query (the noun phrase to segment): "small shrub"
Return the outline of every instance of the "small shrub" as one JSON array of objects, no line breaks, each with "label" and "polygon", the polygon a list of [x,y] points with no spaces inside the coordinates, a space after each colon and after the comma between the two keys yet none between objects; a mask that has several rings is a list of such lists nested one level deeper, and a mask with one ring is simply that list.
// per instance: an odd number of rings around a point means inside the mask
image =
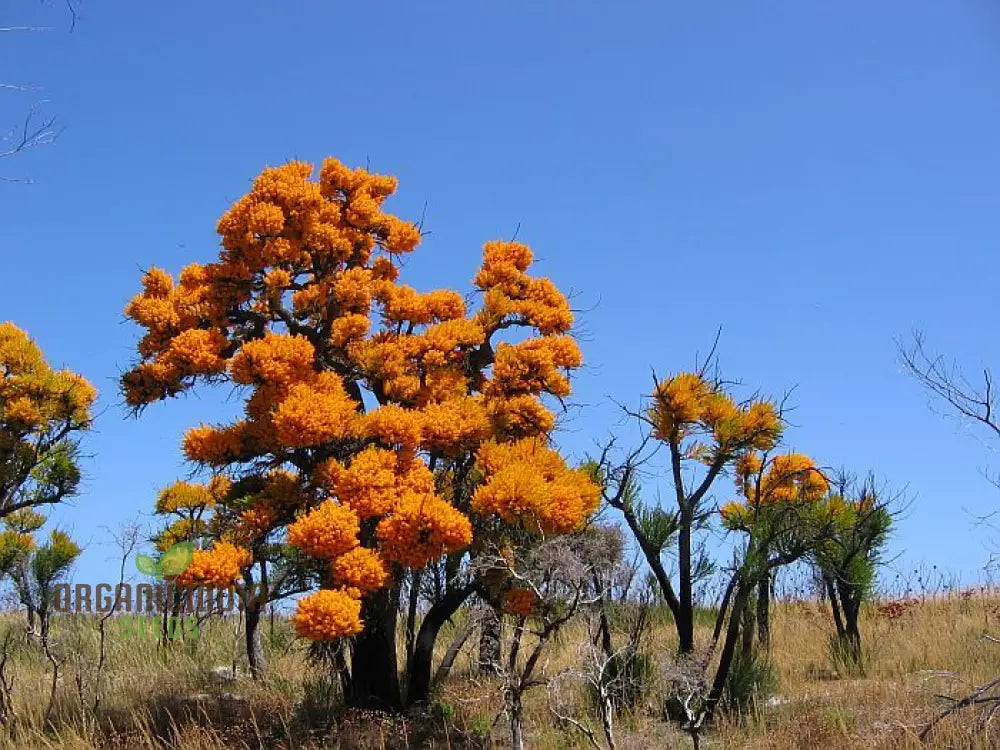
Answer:
[{"label": "small shrub", "polygon": [[296,707],[297,721],[307,727],[323,727],[329,724],[332,711],[338,704],[340,695],[339,686],[335,680],[325,676],[321,676],[314,679],[306,680],[303,685],[303,697]]},{"label": "small shrub", "polygon": [[743,716],[750,714],[754,709],[774,694],[777,686],[777,680],[773,666],[767,658],[761,655],[755,649],[749,652],[739,651],[733,659],[720,704],[723,710],[730,713]]},{"label": "small shrub", "polygon": [[468,719],[466,726],[466,732],[474,738],[485,739],[491,735],[492,731],[493,723],[492,719],[487,716],[481,715],[474,715]]},{"label": "small shrub", "polygon": [[456,714],[455,708],[449,703],[445,701],[439,700],[433,702],[430,707],[430,715],[437,720],[449,724],[453,724]]},{"label": "small shrub", "polygon": [[[616,712],[634,708],[646,695],[654,677],[656,667],[651,657],[644,653],[630,650],[626,650],[615,654],[608,663],[601,676],[602,685],[607,691],[613,707]],[[589,690],[592,702],[596,705],[599,700],[598,690],[592,685]]]},{"label": "small shrub", "polygon": [[868,658],[868,654],[863,649],[860,655],[860,659],[855,658],[851,644],[844,639],[833,634],[828,641],[828,654],[833,671],[839,676],[865,676]]}]

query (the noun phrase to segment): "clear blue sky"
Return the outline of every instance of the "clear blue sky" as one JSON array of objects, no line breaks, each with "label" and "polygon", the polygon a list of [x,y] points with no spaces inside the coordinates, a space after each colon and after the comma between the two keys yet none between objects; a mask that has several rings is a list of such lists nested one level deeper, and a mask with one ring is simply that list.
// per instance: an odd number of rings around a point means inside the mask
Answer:
[{"label": "clear blue sky", "polygon": [[916,497],[894,548],[972,578],[989,556],[990,537],[965,514],[1000,507],[1000,493],[978,473],[991,459],[989,447],[927,409],[925,396],[900,372],[892,339],[916,327],[971,368],[998,362],[995,259],[1000,236],[1000,10],[993,0],[692,3],[570,0],[436,3],[190,2],[160,3],[86,0],[73,33],[61,4],[6,3],[1,25],[51,24],[48,33],[3,35],[0,56],[3,81],[44,86],[34,94],[0,93],[3,118],[14,123],[31,101],[44,97],[67,129],[55,144],[0,165],[3,176],[31,176],[34,185],[2,184],[0,315],[28,329],[54,361],[81,371],[100,388],[102,413],[85,445],[90,454],[84,493],[56,519],[89,544],[77,576],[108,578],[110,570],[102,529],[150,508],[155,490],[186,471],[177,446],[186,426],[236,408],[209,394],[157,405],[137,421],[125,419],[116,390],[116,374],[130,362],[138,333],[120,311],[139,286],[140,269],[156,263],[173,270],[216,253],[215,220],[264,165],[329,155],[399,176],[402,188],[390,206],[402,217],[425,217],[430,234],[405,271],[417,288],[468,287],[484,240],[515,234],[535,247],[541,270],[576,295],[588,368],[576,381],[576,401],[586,404],[560,442],[579,456],[612,427],[617,416],[607,397],[633,401],[650,386],[650,373],[688,368],[722,325],[721,362],[727,374],[772,394],[797,386],[790,443],[826,464],[874,470]]}]

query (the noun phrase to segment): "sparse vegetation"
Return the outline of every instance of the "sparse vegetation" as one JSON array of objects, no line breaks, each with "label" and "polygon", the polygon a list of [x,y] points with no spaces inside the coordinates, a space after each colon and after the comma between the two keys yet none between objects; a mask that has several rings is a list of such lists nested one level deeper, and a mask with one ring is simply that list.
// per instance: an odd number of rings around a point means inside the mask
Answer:
[{"label": "sparse vegetation", "polygon": [[[102,700],[94,713],[86,672],[98,653],[98,616],[55,616],[51,636],[60,647],[73,648],[77,656],[63,671],[48,727],[44,723],[51,672],[42,652],[23,637],[23,614],[11,612],[0,617],[0,676],[9,686],[11,717],[3,728],[3,747],[51,748],[54,736],[64,748],[306,748],[506,748],[509,742],[504,721],[499,721],[501,677],[481,677],[474,643],[470,642],[425,712],[395,718],[345,710],[339,685],[309,661],[307,644],[299,638],[288,647],[273,647],[292,636],[292,623],[282,615],[266,622],[263,641],[271,668],[265,680],[250,679],[244,653],[238,659],[235,679],[220,679],[214,667],[233,664],[233,654],[242,652],[233,619],[214,618],[203,624],[198,640],[164,646],[155,638],[124,638],[112,617]],[[1000,668],[1000,649],[982,639],[1000,620],[1000,591],[985,589],[963,594],[927,596],[908,605],[906,617],[893,617],[887,601],[868,605],[861,629],[871,646],[865,677],[840,677],[831,668],[826,642],[831,617],[828,605],[815,601],[776,602],[773,609],[773,647],[768,670],[759,664],[735,666],[731,674],[747,678],[726,690],[739,709],[723,712],[703,738],[704,747],[785,749],[817,745],[829,748],[991,747],[995,730],[979,728],[981,714],[973,708],[953,714],[934,727],[931,744],[923,745],[917,735],[946,707],[935,694],[963,694],[965,680],[985,685]],[[686,747],[690,741],[674,723],[664,721],[655,696],[675,657],[676,633],[655,616],[647,636],[654,683],[643,699],[617,713],[616,748]],[[541,689],[524,694],[524,717],[528,747],[543,749],[594,747],[583,732],[553,716],[553,694]],[[547,678],[580,669],[580,643],[588,640],[588,624],[578,618],[551,643],[539,671]],[[572,710],[603,741],[587,684],[574,680],[560,680],[560,712]],[[463,624],[445,625],[445,640]],[[706,640],[711,633],[700,624],[698,636]]]}]

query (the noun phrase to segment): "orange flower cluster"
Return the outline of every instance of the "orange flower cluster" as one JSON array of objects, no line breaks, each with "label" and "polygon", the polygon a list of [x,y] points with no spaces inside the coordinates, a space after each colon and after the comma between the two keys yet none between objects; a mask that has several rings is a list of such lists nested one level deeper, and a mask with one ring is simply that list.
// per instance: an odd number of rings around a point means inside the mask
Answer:
[{"label": "orange flower cluster", "polygon": [[348,506],[362,519],[384,515],[392,508],[397,491],[398,478],[396,470],[397,457],[394,452],[374,446],[370,446],[354,456],[349,467],[345,468],[332,459],[321,467],[318,478],[323,484],[334,490],[340,502]]},{"label": "orange flower cluster", "polygon": [[293,622],[297,635],[316,641],[327,641],[358,634],[363,629],[360,615],[361,601],[343,590],[333,589],[323,589],[299,600]]},{"label": "orange flower cluster", "polygon": [[331,500],[327,500],[316,508],[299,517],[296,521],[288,526],[288,539],[289,543],[300,548],[308,555],[331,560],[359,546],[360,521],[356,513],[348,507]]},{"label": "orange flower cluster", "polygon": [[522,617],[531,617],[536,611],[539,604],[539,599],[536,593],[530,589],[517,587],[513,587],[505,592],[502,607],[504,612]]},{"label": "orange flower cluster", "polygon": [[450,504],[433,494],[421,494],[409,492],[398,499],[392,514],[379,522],[376,533],[383,554],[390,560],[412,568],[420,568],[443,555],[461,550],[472,542],[472,527],[468,518]]},{"label": "orange flower cluster", "polygon": [[773,459],[761,483],[760,501],[765,502],[814,502],[822,498],[830,488],[827,479],[808,456],[796,453],[789,453],[777,456]]},{"label": "orange flower cluster", "polygon": [[298,383],[290,388],[288,394],[278,407],[273,416],[273,422],[277,437],[281,444],[290,448],[302,448],[321,445],[350,436],[355,433],[357,420],[357,404],[349,398],[339,377],[335,373],[325,372],[315,377],[311,383]]},{"label": "orange flower cluster", "polygon": [[155,537],[155,545],[159,551],[164,552],[176,543],[195,539],[208,531],[208,523],[201,518],[179,518],[168,526]]},{"label": "orange flower cluster", "polygon": [[566,299],[548,278],[534,278],[525,273],[533,260],[533,252],[523,243],[497,241],[485,243],[483,264],[473,283],[486,293],[483,309],[478,317],[488,330],[495,330],[513,320],[523,320],[544,335],[564,333],[572,326],[573,316]]},{"label": "orange flower cluster", "polygon": [[[356,632],[357,598],[386,584],[389,563],[418,568],[441,556],[460,551],[472,543],[472,523],[452,502],[468,501],[469,487],[457,494],[450,486],[457,464],[476,454],[488,483],[476,497],[476,511],[550,534],[578,529],[597,504],[598,489],[582,472],[571,470],[547,442],[556,417],[542,399],[569,395],[569,374],[582,363],[580,352],[569,332],[574,320],[567,299],[550,280],[529,274],[534,255],[525,244],[487,242],[474,282],[482,296],[478,310],[469,310],[462,294],[451,290],[419,291],[400,282],[398,258],[420,244],[419,228],[384,211],[383,203],[396,190],[396,180],[327,159],[314,180],[312,166],[297,161],[264,171],[217,223],[223,246],[216,262],[185,267],[177,281],[160,269],[149,270],[125,313],[145,329],[136,365],[121,379],[126,402],[136,408],[183,392],[199,382],[235,384],[246,396],[243,416],[230,424],[196,426],[184,436],[184,452],[191,462],[259,482],[259,466],[295,466],[299,472],[282,501],[268,490],[231,500],[210,535],[247,544],[285,528],[288,543],[329,563],[330,580],[342,587],[303,600],[296,626],[320,639]],[[516,343],[492,341],[494,334],[522,328]]]},{"label": "orange flower cluster", "polygon": [[9,448],[20,442],[31,442],[31,436],[38,437],[66,427],[72,430],[86,429],[90,422],[90,410],[96,398],[96,390],[81,376],[66,370],[56,371],[49,366],[41,351],[25,332],[9,322],[0,322],[0,372],[4,373],[0,381],[0,442]]},{"label": "orange flower cluster", "polygon": [[570,391],[568,378],[559,370],[579,367],[583,360],[575,340],[567,336],[551,336],[515,344],[501,343],[497,348],[492,381],[487,392],[492,394],[515,395],[526,393],[535,394],[546,392],[558,396],[568,396]]},{"label": "orange flower cluster", "polygon": [[374,591],[384,586],[388,579],[389,575],[385,565],[376,553],[364,547],[358,547],[337,558],[331,565],[331,575],[337,583],[350,589],[355,589],[357,594],[355,598],[359,598],[362,594]]},{"label": "orange flower cluster", "polygon": [[753,514],[753,509],[744,502],[737,500],[733,500],[722,505],[719,510],[720,515],[723,525],[727,528],[733,530],[744,530],[749,527],[751,518]]},{"label": "orange flower cluster", "polygon": [[829,482],[810,457],[796,453],[780,454],[764,464],[759,454],[751,451],[741,456],[736,462],[736,484],[744,499],[728,502],[719,509],[723,524],[729,529],[746,530],[750,528],[759,512],[772,507],[786,507],[790,504],[813,507],[827,496],[829,489]]},{"label": "orange flower cluster", "polygon": [[477,463],[484,475],[486,482],[475,491],[471,510],[481,515],[496,515],[531,532],[564,534],[579,530],[599,504],[600,491],[586,472],[568,468],[560,455],[537,439],[526,439],[513,443],[485,443],[477,453]]},{"label": "orange flower cluster", "polygon": [[711,436],[718,450],[729,456],[747,450],[767,451],[774,448],[781,436],[783,430],[780,418],[770,402],[754,400],[747,404],[738,404],[719,386],[694,373],[681,373],[658,383],[654,395],[650,417],[655,427],[654,434],[658,439],[668,441],[681,441],[694,429]]},{"label": "orange flower cluster", "polygon": [[210,550],[195,550],[192,561],[188,568],[175,579],[176,584],[183,586],[191,586],[200,585],[220,587],[231,585],[241,576],[243,569],[252,564],[252,555],[248,550],[224,541],[219,541]]},{"label": "orange flower cluster", "polygon": [[157,513],[165,514],[172,513],[179,513],[203,510],[215,506],[216,498],[210,488],[206,485],[184,481],[179,481],[161,491],[158,497],[155,508]]}]

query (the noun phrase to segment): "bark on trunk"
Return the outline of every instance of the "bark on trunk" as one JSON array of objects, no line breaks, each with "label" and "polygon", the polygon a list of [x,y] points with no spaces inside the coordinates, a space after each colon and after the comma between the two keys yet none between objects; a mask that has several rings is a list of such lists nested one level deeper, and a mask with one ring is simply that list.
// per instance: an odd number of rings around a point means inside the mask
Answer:
[{"label": "bark on trunk", "polygon": [[453,639],[434,674],[432,681],[432,687],[440,684],[450,673],[458,656],[461,652],[469,638],[474,628],[475,623],[473,618],[469,617],[458,632]]},{"label": "bark on trunk", "polygon": [[844,623],[844,634],[842,638],[846,645],[848,654],[855,665],[859,665],[862,659],[861,646],[861,636],[859,628],[860,598],[855,586],[843,581],[838,581],[837,587],[840,597]]},{"label": "bark on trunk", "polygon": [[512,705],[509,708],[512,745],[513,750],[525,750],[523,731],[523,709],[519,695],[511,701]]},{"label": "bark on trunk", "polygon": [[845,634],[845,630],[838,595],[833,578],[830,576],[824,576],[824,581],[828,597],[830,601],[832,612],[838,637],[843,638]]},{"label": "bark on trunk", "polygon": [[408,675],[409,679],[406,702],[408,706],[428,701],[430,697],[433,653],[436,641],[441,628],[458,610],[477,588],[474,583],[464,587],[451,590],[432,606],[425,616],[415,640],[413,654],[408,665]]},{"label": "bark on trunk", "polygon": [[721,699],[733,660],[741,628],[741,623],[749,595],[749,587],[741,581],[737,586],[725,639],[719,662],[711,689],[705,703],[703,724],[709,723]]},{"label": "bark on trunk", "polygon": [[408,662],[412,659],[414,651],[416,636],[416,623],[418,611],[421,579],[422,577],[422,570],[417,570],[411,572],[411,578],[408,602],[407,618],[406,623],[406,654]]},{"label": "bark on trunk", "polygon": [[770,610],[771,577],[768,573],[758,584],[758,591],[756,617],[757,623],[757,635],[760,646],[765,652],[770,651],[771,645]]},{"label": "bark on trunk", "polygon": [[399,681],[396,647],[396,633],[398,588],[394,587],[376,592],[367,599],[362,606],[363,630],[355,639],[353,645],[350,683],[346,692],[345,701],[349,707],[392,712],[398,712],[402,709]]},{"label": "bark on trunk", "polygon": [[248,663],[251,675],[254,680],[259,680],[265,677],[268,670],[268,666],[261,639],[260,626],[262,607],[259,603],[249,603],[245,612],[245,627],[246,647]]},{"label": "bark on trunk", "polygon": [[694,651],[693,593],[691,537],[693,520],[687,508],[681,510],[680,530],[678,542],[679,548],[679,606],[676,615],[676,625],[679,641],[679,650],[683,655]]},{"label": "bark on trunk", "polygon": [[488,605],[485,610],[481,619],[481,627],[479,645],[478,668],[480,675],[497,675],[500,669],[502,633],[502,620],[497,611],[492,605]]}]

